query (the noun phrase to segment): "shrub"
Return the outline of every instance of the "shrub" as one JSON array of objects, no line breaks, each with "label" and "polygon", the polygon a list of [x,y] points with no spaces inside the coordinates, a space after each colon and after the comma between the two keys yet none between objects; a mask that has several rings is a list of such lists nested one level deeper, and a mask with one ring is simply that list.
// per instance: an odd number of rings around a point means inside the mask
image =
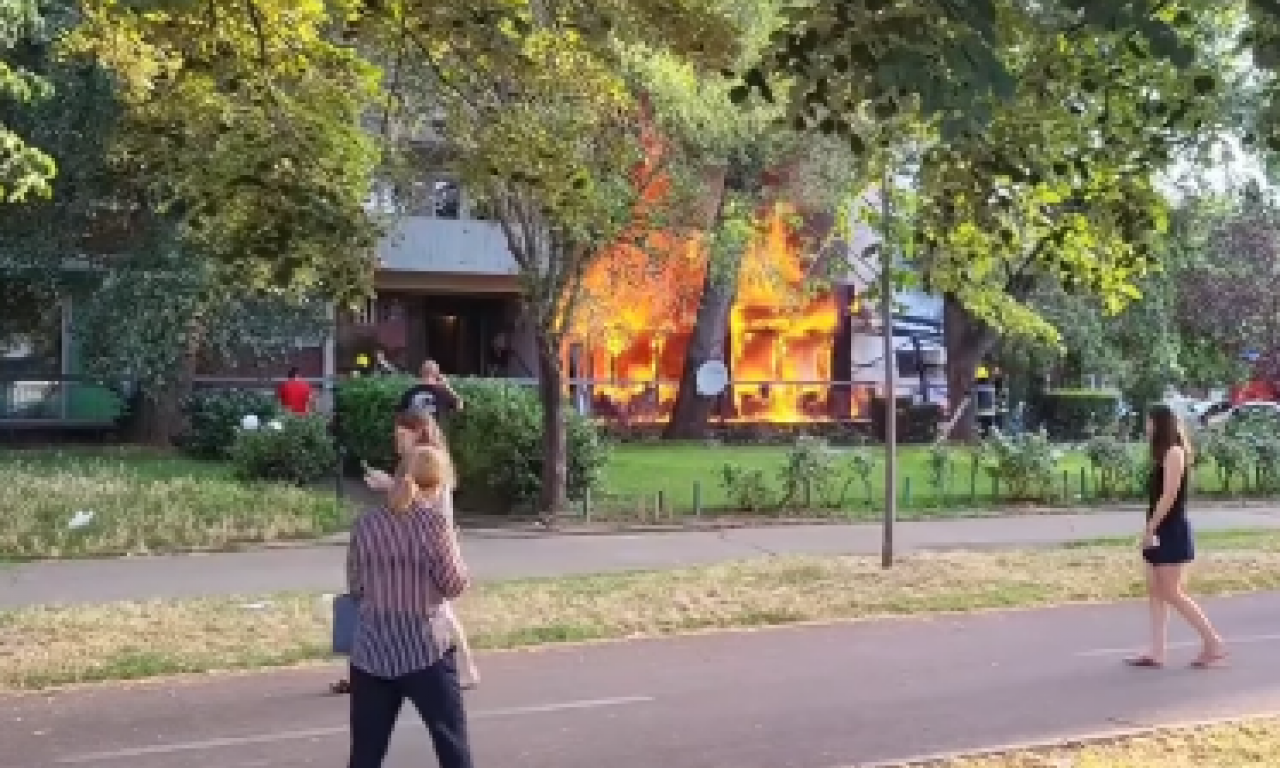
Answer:
[{"label": "shrub", "polygon": [[831,496],[839,489],[840,479],[835,470],[835,457],[825,440],[802,435],[788,452],[786,462],[779,473],[784,488],[783,505],[798,505],[808,509],[814,508],[816,502],[829,505],[840,503]]},{"label": "shrub", "polygon": [[1252,406],[1246,405],[1238,408],[1229,416],[1223,428],[1225,433],[1231,437],[1250,440],[1280,437],[1280,411],[1266,406]]},{"label": "shrub", "polygon": [[337,387],[335,405],[337,435],[343,450],[373,466],[388,469],[394,467],[397,462],[394,440],[394,419],[396,407],[403,392],[414,384],[415,380],[406,376],[363,376],[345,380]]},{"label": "shrub", "polygon": [[[905,444],[919,444],[931,442],[937,438],[939,424],[944,420],[942,407],[934,403],[918,403],[907,397],[897,397],[895,429],[898,442]],[[871,402],[872,434],[882,442],[885,438],[886,416],[886,400],[881,397],[874,397]]]},{"label": "shrub", "polygon": [[1057,465],[1061,455],[1050,442],[1044,431],[1011,436],[996,431],[993,436],[983,441],[980,448],[981,458],[988,473],[1009,498],[1016,500],[1042,499],[1051,491]]},{"label": "shrub", "polygon": [[1120,439],[1110,436],[1098,436],[1090,440],[1084,451],[1092,464],[1097,482],[1099,495],[1105,498],[1114,498],[1123,494],[1131,486],[1138,471],[1138,463],[1132,450]]},{"label": "shrub", "polygon": [[951,481],[954,469],[954,463],[951,449],[944,445],[938,444],[930,447],[927,462],[929,484],[934,493],[935,499],[939,506],[944,504],[951,491]]},{"label": "shrub", "polygon": [[1261,436],[1251,441],[1251,445],[1256,473],[1258,490],[1273,493],[1280,491],[1280,438],[1273,436]]},{"label": "shrub", "polygon": [[243,417],[254,414],[263,423],[279,416],[281,410],[273,394],[256,390],[221,389],[196,391],[186,398],[182,407],[187,426],[178,439],[179,447],[192,456],[209,459],[220,459],[228,457],[236,440]]},{"label": "shrub", "polygon": [[1043,395],[1043,425],[1051,439],[1060,441],[1067,440],[1074,441],[1085,440],[1100,434],[1116,432],[1119,418],[1119,395],[1113,392],[1094,390],[1052,390]]},{"label": "shrub", "polygon": [[[542,408],[535,388],[504,380],[455,380],[454,386],[465,401],[465,409],[452,415],[445,426],[459,474],[459,491],[463,499],[485,507],[506,510],[535,501],[541,487],[542,459]],[[580,499],[598,484],[608,457],[607,447],[594,423],[566,407],[568,492],[571,499]]]},{"label": "shrub", "polygon": [[736,509],[754,512],[761,511],[773,504],[773,497],[764,470],[760,468],[752,468],[729,464],[724,464],[721,471],[721,484],[730,500]]},{"label": "shrub", "polygon": [[283,481],[301,485],[312,483],[332,474],[338,457],[325,418],[316,415],[300,416],[291,414],[264,423],[256,429],[240,429],[231,451],[231,459],[238,477],[247,480]]},{"label": "shrub", "polygon": [[1205,434],[1200,449],[1204,457],[1214,462],[1223,492],[1231,493],[1233,480],[1237,479],[1241,480],[1241,490],[1247,482],[1252,456],[1250,446],[1246,441],[1230,435],[1209,432]]},{"label": "shrub", "polygon": [[843,463],[845,468],[845,486],[841,494],[842,501],[849,486],[856,481],[862,488],[867,506],[871,506],[873,502],[872,495],[873,491],[872,476],[876,468],[876,458],[872,453],[864,448],[860,447],[848,453]]},{"label": "shrub", "polygon": [[[443,422],[459,477],[459,500],[472,508],[506,511],[535,500],[541,488],[542,456],[542,411],[536,389],[507,380],[455,379],[451,382],[466,405]],[[337,391],[338,430],[344,449],[375,466],[391,467],[396,463],[393,435],[395,409],[402,392],[414,383],[412,378],[399,376],[358,377],[343,383]],[[607,456],[607,447],[593,423],[569,409],[567,423],[569,497],[579,499],[598,484]]]}]

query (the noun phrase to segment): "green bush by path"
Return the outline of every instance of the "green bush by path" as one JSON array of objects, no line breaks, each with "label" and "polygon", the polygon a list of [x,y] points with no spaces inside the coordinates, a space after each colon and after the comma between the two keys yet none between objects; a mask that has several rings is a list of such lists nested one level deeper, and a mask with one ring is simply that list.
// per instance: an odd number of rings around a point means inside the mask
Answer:
[{"label": "green bush by path", "polygon": [[[459,504],[473,511],[507,511],[535,500],[541,484],[542,456],[542,412],[536,389],[503,379],[454,379],[450,382],[465,402],[464,410],[450,415],[443,424],[459,473]],[[337,398],[339,432],[345,450],[374,466],[391,468],[396,462],[393,440],[394,413],[401,395],[415,380],[404,376],[375,376],[351,379],[339,386]],[[580,498],[597,484],[608,453],[596,426],[568,408],[568,480],[570,497]]]},{"label": "green bush by path", "polygon": [[344,381],[338,386],[336,394],[336,421],[339,440],[344,450],[373,466],[389,469],[395,466],[397,460],[393,438],[395,412],[400,398],[404,391],[414,384],[415,380],[407,376],[362,376]]},{"label": "green bush by path", "polygon": [[[0,451],[0,559],[108,555],[196,549],[219,549],[241,543],[312,538],[344,529],[350,516],[332,492],[276,483],[246,483],[235,478],[228,464],[193,460],[151,450],[121,448],[96,450]],[[92,516],[85,526],[73,529],[70,524],[79,512]]]},{"label": "green bush by path", "polygon": [[[445,426],[459,474],[459,503],[470,502],[480,509],[504,511],[535,501],[541,487],[542,459],[542,409],[537,392],[534,388],[503,380],[457,380],[453,384],[465,402],[465,409],[451,416]],[[607,461],[606,447],[595,425],[567,407],[567,435],[568,491],[571,498],[580,498],[599,484],[601,470]]]},{"label": "green bush by path", "polygon": [[1081,441],[1106,432],[1114,432],[1118,421],[1119,394],[1102,390],[1080,390],[1060,389],[1047,392],[1042,395],[1043,416],[1049,437],[1055,441]]},{"label": "green bush by path", "polygon": [[311,484],[334,474],[337,454],[328,426],[328,420],[324,416],[287,414],[263,423],[256,429],[240,430],[230,452],[230,458],[238,477],[243,480],[256,481],[278,481],[301,485]]},{"label": "green bush by path", "polygon": [[187,423],[177,442],[184,451],[195,457],[209,459],[221,459],[229,456],[244,418],[252,414],[263,424],[279,416],[282,411],[275,397],[268,393],[257,390],[237,389],[197,390],[183,402],[183,414]]}]

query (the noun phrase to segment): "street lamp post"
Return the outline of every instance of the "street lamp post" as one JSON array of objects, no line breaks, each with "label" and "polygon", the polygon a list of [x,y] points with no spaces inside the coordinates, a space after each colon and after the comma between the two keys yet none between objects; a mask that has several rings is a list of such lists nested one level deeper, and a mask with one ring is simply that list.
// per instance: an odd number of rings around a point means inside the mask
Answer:
[{"label": "street lamp post", "polygon": [[885,424],[885,492],[883,516],[881,558],[883,568],[891,568],[894,562],[894,534],[897,496],[896,417],[896,356],[893,329],[893,306],[892,251],[890,246],[891,230],[890,170],[886,163],[881,188],[881,269],[880,273],[881,295],[881,324],[883,337]]}]

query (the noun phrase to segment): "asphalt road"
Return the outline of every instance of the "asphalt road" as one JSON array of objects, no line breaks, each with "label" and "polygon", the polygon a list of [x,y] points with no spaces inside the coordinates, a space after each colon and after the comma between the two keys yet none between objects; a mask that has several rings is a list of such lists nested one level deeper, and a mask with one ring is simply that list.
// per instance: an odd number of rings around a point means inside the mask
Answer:
[{"label": "asphalt road", "polygon": [[[1280,710],[1280,593],[1218,600],[1206,606],[1234,645],[1234,663],[1226,669],[1199,672],[1182,666],[1196,652],[1192,644],[1178,649],[1178,663],[1163,671],[1129,670],[1119,662],[1144,631],[1142,605],[1095,606],[723,634],[481,656],[484,686],[469,695],[479,767],[500,768],[840,768],[942,752]],[[0,699],[0,765],[8,767],[163,768],[214,765],[224,768],[288,768],[341,765],[346,747],[345,700],[318,694],[337,669],[222,676]],[[407,714],[398,731],[387,768],[434,765],[424,732]]]},{"label": "asphalt road", "polygon": [[[123,600],[262,594],[283,591],[329,591],[342,589],[344,547],[316,546],[231,553],[44,562],[0,567],[0,609],[48,603],[94,603]],[[768,555],[874,554],[880,550],[880,525],[853,525],[806,525],[622,535],[524,535],[464,534],[463,550],[474,575],[483,580],[569,575],[693,566]],[[897,536],[900,552],[927,549],[974,549],[1043,546],[1099,537],[1135,536],[1141,524],[1141,511],[1099,512],[1080,514],[943,520],[899,523]],[[1280,508],[1203,508],[1194,513],[1198,531],[1280,527]]]}]

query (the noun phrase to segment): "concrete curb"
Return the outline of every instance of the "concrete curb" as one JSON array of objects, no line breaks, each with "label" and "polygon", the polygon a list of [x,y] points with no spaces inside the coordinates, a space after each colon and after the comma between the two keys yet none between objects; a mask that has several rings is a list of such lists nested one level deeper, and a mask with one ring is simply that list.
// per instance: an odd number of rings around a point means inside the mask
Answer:
[{"label": "concrete curb", "polygon": [[[879,525],[878,519],[795,518],[731,519],[648,524],[604,523],[594,524],[570,523],[552,530],[533,523],[514,523],[506,525],[469,525],[465,517],[459,521],[460,528],[469,536],[485,538],[507,538],[516,539],[593,536],[625,536],[649,534],[706,532],[711,533],[744,530],[765,530],[803,526]],[[910,524],[919,523],[942,524],[975,520],[1046,518],[1120,512],[1145,512],[1145,506],[1137,504],[1118,504],[1113,506],[1051,507],[1008,507],[985,510],[963,509],[944,517],[922,518],[899,518],[898,523]],[[1268,510],[1276,517],[1280,517],[1280,503],[1273,501],[1247,501],[1198,504],[1196,510],[1206,512],[1239,510],[1261,512]],[[327,545],[346,545],[347,533],[338,533],[316,540],[262,543],[246,545],[236,551]]]},{"label": "concrete curb", "polygon": [[897,760],[838,766],[832,768],[935,768],[960,761],[996,757],[1018,752],[1028,752],[1090,747],[1112,743],[1119,741],[1173,731],[1183,731],[1246,723],[1277,718],[1280,712],[1267,712],[1243,716],[1181,721],[1149,726],[1120,725],[1115,728],[1092,732],[1070,737],[1013,743],[976,750],[941,752]]},{"label": "concrete curb", "polygon": [[[805,526],[810,527],[869,526],[880,525],[876,520],[848,520],[828,518],[784,518],[753,520],[731,520],[661,524],[605,524],[568,526],[551,529],[527,523],[493,526],[472,526],[464,519],[458,524],[468,537],[492,539],[540,539],[544,538],[629,536],[689,533],[722,533],[747,530],[761,531]],[[7,565],[163,557],[192,556],[347,546],[350,533],[343,531],[318,538],[268,542],[246,542],[219,548],[199,549],[176,549],[153,553],[107,553],[82,557],[16,559],[4,561]],[[1108,507],[1011,507],[983,510],[983,514],[966,514],[977,510],[959,510],[956,514],[944,517],[897,520],[900,524],[930,524],[943,525],[975,520],[1016,520],[1090,515],[1095,513],[1142,512],[1145,506],[1130,504],[1120,504]],[[1262,502],[1240,501],[1197,505],[1197,511],[1209,513],[1216,511],[1251,511],[1280,518],[1280,506],[1274,501]],[[1082,539],[1065,538],[1049,543],[1026,545],[964,545],[957,548],[1010,549],[1069,545]]]}]

